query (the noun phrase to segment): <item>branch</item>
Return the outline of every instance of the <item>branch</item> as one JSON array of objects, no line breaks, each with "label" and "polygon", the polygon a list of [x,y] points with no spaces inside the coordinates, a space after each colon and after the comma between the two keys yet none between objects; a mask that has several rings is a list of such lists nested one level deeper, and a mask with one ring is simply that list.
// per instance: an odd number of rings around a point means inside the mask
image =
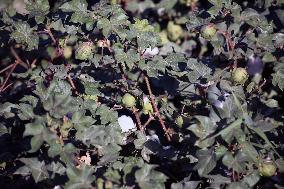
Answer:
[{"label": "branch", "polygon": [[151,102],[153,107],[154,107],[155,114],[156,114],[162,127],[163,131],[164,131],[168,141],[172,140],[170,138],[170,136],[166,127],[159,111],[157,105],[156,105],[154,96],[152,92],[149,80],[147,76],[144,77],[147,87],[150,97]]},{"label": "branch", "polygon": [[133,107],[132,110],[133,114],[134,113],[138,126],[140,131],[144,134],[145,133],[144,128],[141,123],[141,122],[138,112],[139,110],[135,107]]},{"label": "branch", "polygon": [[150,113],[150,116],[146,122],[143,126],[144,130],[146,128],[149,123],[153,120],[154,120],[154,118]]},{"label": "branch", "polygon": [[54,44],[58,43],[57,42],[50,29],[50,28],[43,30],[48,33],[48,34],[51,38]]},{"label": "branch", "polygon": [[16,60],[17,61],[13,64],[11,65],[13,65],[5,80],[0,89],[0,93],[4,91],[5,88],[6,90],[6,87],[5,86],[9,79],[11,75],[16,67],[20,62]]},{"label": "branch", "polygon": [[27,69],[30,67],[22,60],[21,59],[19,56],[16,52],[14,48],[12,46],[10,49],[12,54],[16,59],[18,61],[18,65],[19,64],[25,68]]}]

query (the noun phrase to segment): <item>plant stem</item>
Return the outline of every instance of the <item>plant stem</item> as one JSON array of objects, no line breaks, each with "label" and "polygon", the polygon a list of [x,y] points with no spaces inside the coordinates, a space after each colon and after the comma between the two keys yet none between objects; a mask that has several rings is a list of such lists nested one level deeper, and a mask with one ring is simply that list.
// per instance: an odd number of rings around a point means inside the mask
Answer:
[{"label": "plant stem", "polygon": [[146,122],[143,126],[144,130],[148,124],[153,120],[154,120],[153,116],[151,114],[150,116]]},{"label": "plant stem", "polygon": [[133,107],[132,110],[133,114],[134,113],[138,126],[140,131],[144,134],[145,133],[144,128],[141,123],[140,117],[138,113],[138,109],[135,107]]},{"label": "plant stem", "polygon": [[9,79],[12,73],[16,67],[20,62],[16,60],[16,61],[13,65],[9,73],[8,74],[8,75],[5,80],[0,89],[0,92],[3,92],[5,87],[6,90],[5,86]]},{"label": "plant stem", "polygon": [[22,60],[21,59],[17,53],[16,52],[14,48],[12,46],[10,49],[12,54],[16,59],[18,61],[18,65],[19,64],[25,68],[28,69],[29,68],[27,64]]},{"label": "plant stem", "polygon": [[156,104],[154,96],[152,92],[149,80],[147,76],[144,77],[147,87],[150,97],[150,98],[152,105],[154,108],[155,113],[158,118],[163,130],[165,133],[166,137],[168,141],[171,141],[170,136],[166,127],[160,113]]},{"label": "plant stem", "polygon": [[49,28],[44,30],[44,31],[48,33],[52,40],[54,44],[56,44],[56,40],[53,35],[50,29]]}]

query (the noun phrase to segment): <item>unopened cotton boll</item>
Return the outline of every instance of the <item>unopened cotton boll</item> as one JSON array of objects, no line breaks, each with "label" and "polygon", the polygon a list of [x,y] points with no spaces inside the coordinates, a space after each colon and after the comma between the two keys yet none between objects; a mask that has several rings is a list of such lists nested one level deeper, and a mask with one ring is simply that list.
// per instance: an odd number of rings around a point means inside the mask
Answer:
[{"label": "unopened cotton boll", "polygon": [[123,133],[127,132],[134,131],[137,129],[136,126],[133,121],[131,117],[124,115],[122,115],[122,116],[118,118],[118,122],[120,127],[121,127]]}]

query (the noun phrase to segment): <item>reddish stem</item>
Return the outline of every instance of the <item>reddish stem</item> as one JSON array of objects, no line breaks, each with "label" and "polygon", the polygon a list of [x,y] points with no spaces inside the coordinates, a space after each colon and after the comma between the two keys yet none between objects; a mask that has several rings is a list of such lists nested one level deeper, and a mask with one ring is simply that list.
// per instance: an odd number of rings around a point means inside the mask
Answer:
[{"label": "reddish stem", "polygon": [[133,107],[132,110],[133,114],[134,113],[138,126],[140,131],[144,134],[145,133],[144,128],[145,127],[142,127],[141,121],[138,113],[138,109],[135,107]]},{"label": "reddish stem", "polygon": [[16,61],[13,65],[9,73],[8,74],[8,75],[5,80],[0,89],[0,92],[4,91],[5,86],[9,79],[11,75],[16,67],[20,62],[16,60]]},{"label": "reddish stem", "polygon": [[29,68],[27,64],[22,60],[21,59],[12,46],[10,49],[12,54],[16,59],[18,61],[18,65],[19,64],[25,68],[28,69]]},{"label": "reddish stem", "polygon": [[148,124],[153,120],[154,120],[153,116],[151,114],[150,116],[146,122],[143,126],[144,130]]},{"label": "reddish stem", "polygon": [[170,136],[166,127],[159,111],[157,105],[156,105],[154,96],[152,92],[149,80],[147,76],[144,77],[147,87],[150,97],[152,105],[154,108],[155,113],[158,118],[163,130],[165,133],[167,139],[168,141],[172,140],[170,138]]}]

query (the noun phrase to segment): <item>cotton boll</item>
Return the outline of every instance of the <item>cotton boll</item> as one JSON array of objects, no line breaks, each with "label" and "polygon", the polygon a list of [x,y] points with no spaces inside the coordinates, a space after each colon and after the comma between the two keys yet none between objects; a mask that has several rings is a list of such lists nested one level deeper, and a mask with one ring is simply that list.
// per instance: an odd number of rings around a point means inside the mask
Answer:
[{"label": "cotton boll", "polygon": [[262,59],[261,61],[260,57],[253,55],[252,54],[249,58],[249,59],[247,63],[247,69],[250,76],[252,76],[256,74],[261,74],[263,70],[264,65],[263,64]]},{"label": "cotton boll", "polygon": [[147,140],[151,140],[160,144],[160,140],[158,136],[159,135],[154,134],[153,135],[147,136],[146,137]]},{"label": "cotton boll", "polygon": [[214,104],[215,107],[222,109],[224,105],[223,104],[221,101],[217,100],[215,100],[213,104]]},{"label": "cotton boll", "polygon": [[122,116],[118,118],[118,122],[120,127],[121,127],[123,133],[137,130],[136,126],[133,121],[131,117],[124,115],[122,115]]},{"label": "cotton boll", "polygon": [[150,46],[149,48],[146,48],[143,54],[143,57],[147,59],[151,58],[159,53],[159,49],[156,47],[153,48],[153,50]]}]

